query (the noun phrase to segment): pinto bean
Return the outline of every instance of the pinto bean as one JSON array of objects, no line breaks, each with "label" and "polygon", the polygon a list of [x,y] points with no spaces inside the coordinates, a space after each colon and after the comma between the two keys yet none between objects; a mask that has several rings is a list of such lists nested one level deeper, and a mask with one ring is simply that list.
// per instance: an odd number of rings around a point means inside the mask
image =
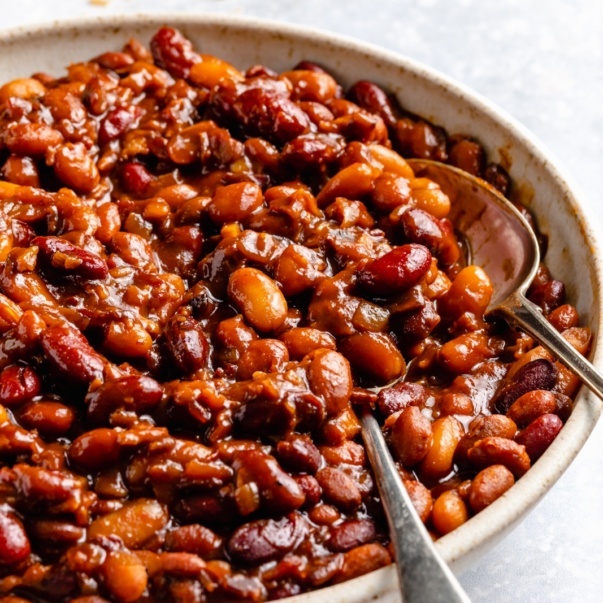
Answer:
[{"label": "pinto bean", "polygon": [[359,489],[354,480],[341,470],[329,467],[325,467],[317,472],[316,477],[319,483],[322,488],[325,499],[337,507],[345,511],[351,511],[358,507],[362,501],[362,497]]},{"label": "pinto bean", "polygon": [[491,465],[478,473],[471,483],[468,501],[473,512],[477,513],[482,510],[496,500],[514,484],[515,478],[509,469],[503,465]]},{"label": "pinto bean", "polygon": [[398,458],[405,466],[410,467],[422,461],[428,452],[432,444],[432,426],[430,421],[421,412],[417,406],[408,406],[401,412],[392,428],[391,439],[391,443]]},{"label": "pinto bean", "polygon": [[307,367],[307,374],[310,387],[313,392],[324,399],[326,406],[327,414],[331,416],[337,414],[346,408],[349,403],[353,385],[350,367],[346,359],[340,354],[331,350],[319,349],[307,356],[309,363]]},{"label": "pinto bean", "polygon": [[237,270],[230,276],[228,287],[228,296],[241,312],[251,326],[262,332],[274,331],[280,327],[286,319],[288,307],[285,298],[274,281],[260,270],[245,267]]}]

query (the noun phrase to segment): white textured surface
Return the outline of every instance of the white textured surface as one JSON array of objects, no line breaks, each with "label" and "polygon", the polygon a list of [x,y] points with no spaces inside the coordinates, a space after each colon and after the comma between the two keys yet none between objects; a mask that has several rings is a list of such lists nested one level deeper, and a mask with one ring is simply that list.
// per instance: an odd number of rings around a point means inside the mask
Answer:
[{"label": "white textured surface", "polygon": [[[106,2],[83,0],[20,0],[14,3],[4,0],[0,29],[58,19],[121,13],[182,10],[253,16],[281,20],[356,37],[420,60],[459,80],[498,104],[536,134],[560,160],[585,192],[593,210],[603,221],[603,205],[600,198],[603,186],[603,5],[595,0],[502,0],[487,2],[476,0],[382,0],[378,2],[309,0],[293,2],[267,0],[110,0]],[[603,479],[600,450],[603,443],[603,427],[600,423],[575,462],[528,519],[477,565],[460,577],[474,603],[532,602],[593,603],[603,600]]]}]

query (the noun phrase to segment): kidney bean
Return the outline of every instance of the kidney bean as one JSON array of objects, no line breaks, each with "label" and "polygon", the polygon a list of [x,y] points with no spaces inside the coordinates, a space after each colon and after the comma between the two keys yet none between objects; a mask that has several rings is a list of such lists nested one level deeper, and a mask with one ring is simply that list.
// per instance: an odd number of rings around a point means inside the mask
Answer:
[{"label": "kidney bean", "polygon": [[351,86],[347,93],[347,98],[367,110],[380,116],[390,129],[395,127],[397,119],[395,106],[384,90],[374,83],[366,80],[360,80]]},{"label": "kidney bean", "polygon": [[285,299],[275,282],[262,272],[254,268],[245,267],[237,270],[231,274],[228,285],[228,296],[241,312],[250,325],[262,332],[272,331],[280,327],[286,319],[288,307]]},{"label": "kidney bean", "polygon": [[532,286],[528,292],[528,296],[531,301],[542,308],[544,313],[548,314],[560,306],[565,303],[565,286],[561,281],[555,280],[551,280],[546,283],[538,286]]},{"label": "kidney bean", "polygon": [[92,348],[82,333],[73,327],[65,325],[50,327],[41,334],[40,342],[45,355],[53,369],[77,383],[86,384],[96,379],[102,379],[104,367],[103,358]]},{"label": "kidney bean", "polygon": [[322,456],[318,449],[309,436],[300,434],[290,434],[286,439],[280,440],[276,446],[276,454],[281,464],[290,471],[303,472],[315,474],[322,462]]},{"label": "kidney bean", "polygon": [[167,324],[164,330],[166,349],[173,363],[181,374],[187,375],[207,366],[210,349],[207,337],[201,324],[191,317],[176,314]]},{"label": "kidney bean", "polygon": [[309,509],[314,507],[321,501],[322,489],[314,476],[304,474],[295,476],[294,478],[304,493],[305,497],[304,508]]},{"label": "kidney bean", "polygon": [[65,275],[86,281],[91,280],[104,280],[108,275],[108,265],[102,258],[59,237],[46,236],[44,237],[35,237],[30,243],[39,247],[38,257],[41,263],[45,268],[55,270]]},{"label": "kidney bean", "polygon": [[179,78],[187,78],[193,65],[201,60],[199,56],[193,49],[191,42],[187,39],[176,29],[165,26],[157,31],[151,40],[150,46],[153,57],[158,66],[165,69],[173,76]]},{"label": "kidney bean", "polygon": [[506,413],[512,404],[521,396],[529,391],[538,390],[551,390],[555,384],[557,378],[558,370],[552,362],[542,358],[531,361],[520,368],[514,376],[512,381],[504,385],[497,393],[492,402],[492,407],[502,414]]},{"label": "kidney bean", "polygon": [[516,436],[516,442],[521,445],[525,446],[526,452],[533,463],[543,454],[553,441],[561,430],[563,426],[562,420],[555,414],[546,413],[533,420]]},{"label": "kidney bean", "polygon": [[21,521],[14,513],[4,508],[0,512],[0,560],[3,565],[12,565],[17,564],[25,559],[30,555],[31,547],[29,539]]},{"label": "kidney bean", "polygon": [[431,254],[424,246],[415,244],[407,244],[396,248],[382,256],[372,261],[359,270],[357,277],[358,283],[363,290],[372,295],[383,296],[397,295],[409,289],[418,283],[426,274],[431,264]]},{"label": "kidney bean", "polygon": [[247,134],[251,136],[261,136],[276,144],[283,144],[305,133],[310,129],[311,121],[305,112],[291,100],[273,91],[251,88],[243,92],[236,100],[233,107],[236,118],[243,126]]},{"label": "kidney bean", "polygon": [[68,457],[70,462],[77,467],[82,469],[88,472],[92,472],[109,466],[118,460],[120,453],[120,449],[118,445],[118,436],[116,430],[105,428],[100,428],[88,431],[73,440],[68,450]]},{"label": "kidney bean", "polygon": [[408,382],[399,382],[391,387],[380,389],[378,396],[377,404],[381,413],[386,417],[405,408],[410,405],[422,406],[425,402],[427,398],[427,392],[424,386],[418,383]]},{"label": "kidney bean", "polygon": [[44,436],[53,438],[64,436],[68,433],[76,417],[73,409],[61,403],[48,400],[50,401],[37,401],[30,404],[24,408],[19,417],[21,423],[30,429],[35,429]]},{"label": "kidney bean", "polygon": [[121,169],[120,180],[122,185],[127,192],[142,197],[153,183],[155,178],[143,164],[135,161],[131,161],[125,163]]},{"label": "kidney bean", "polygon": [[348,580],[368,573],[392,563],[392,557],[386,548],[380,544],[374,543],[368,543],[355,548],[345,553],[342,569],[336,576],[332,583],[340,583]]},{"label": "kidney bean", "polygon": [[269,436],[282,436],[295,428],[298,419],[295,402],[288,397],[281,400],[254,400],[242,405],[233,414],[233,427],[237,434],[248,436],[256,435]]},{"label": "kidney bean", "polygon": [[361,493],[355,481],[345,473],[338,469],[330,467],[325,467],[316,472],[316,478],[323,490],[324,499],[334,505],[339,509],[349,512],[360,506],[362,499]]},{"label": "kidney bean", "polygon": [[309,362],[307,366],[307,377],[311,390],[325,401],[327,415],[332,416],[338,414],[348,406],[353,387],[351,371],[348,361],[340,354],[331,350],[323,349],[318,349],[306,357]]},{"label": "kidney bean", "polygon": [[120,408],[132,408],[139,414],[150,412],[158,405],[162,398],[164,390],[160,384],[150,377],[143,375],[131,375],[107,381],[93,391],[88,393],[85,400],[88,406],[88,418],[95,424],[107,421],[111,413]]},{"label": "kidney bean", "polygon": [[107,113],[107,114],[101,121],[98,133],[98,140],[101,145],[105,145],[121,137],[131,128],[135,125],[137,121],[142,115],[142,110],[137,106],[131,106],[127,107],[116,107]]},{"label": "kidney bean", "polygon": [[367,333],[354,334],[342,340],[339,346],[340,351],[357,371],[372,380],[380,384],[390,383],[404,374],[406,369],[406,364],[402,355],[389,335],[382,333]]},{"label": "kidney bean", "polygon": [[264,506],[270,511],[277,513],[287,513],[299,508],[305,501],[304,493],[292,477],[282,469],[274,457],[255,450],[240,451],[236,456],[233,465],[237,475],[237,480],[256,483]]},{"label": "kidney bean", "polygon": [[9,365],[0,372],[0,403],[9,407],[17,406],[29,401],[40,393],[41,385],[40,379],[34,370],[30,367],[26,365]]},{"label": "kidney bean", "polygon": [[392,427],[391,436],[391,444],[400,462],[407,467],[411,467],[422,461],[431,447],[433,434],[431,422],[422,413],[418,406],[407,406],[400,414]]},{"label": "kidney bean", "polygon": [[121,603],[133,603],[141,598],[147,589],[148,577],[146,569],[143,563],[135,553],[124,550],[116,550],[109,552],[100,570],[104,585],[114,598]]},{"label": "kidney bean", "polygon": [[408,157],[415,157],[445,162],[448,159],[446,134],[442,128],[436,127],[429,123],[421,120],[415,122],[408,118],[403,118],[396,121],[395,136],[402,155]]},{"label": "kidney bean", "polygon": [[335,552],[345,552],[374,540],[376,536],[376,528],[372,521],[364,519],[357,519],[353,520],[348,520],[333,527],[327,545],[329,549]]},{"label": "kidney bean", "polygon": [[512,473],[503,465],[491,465],[478,473],[472,481],[469,491],[468,501],[471,508],[474,513],[478,513],[497,499],[515,483],[515,479]]},{"label": "kidney bean", "polygon": [[499,437],[487,437],[476,442],[468,451],[468,459],[475,466],[479,468],[483,468],[490,465],[501,464],[508,468],[517,479],[525,474],[530,467],[530,458],[526,451],[526,447],[510,439]]},{"label": "kidney bean", "polygon": [[263,563],[280,559],[296,548],[303,539],[307,531],[307,524],[299,513],[291,513],[278,520],[270,519],[259,519],[243,525],[234,531],[226,546],[228,553],[233,560],[240,563],[257,565]]},{"label": "kidney bean", "polygon": [[444,492],[438,496],[433,505],[432,515],[432,519],[435,529],[441,534],[445,535],[452,531],[467,521],[469,517],[468,511],[465,503],[456,490],[452,489]]}]

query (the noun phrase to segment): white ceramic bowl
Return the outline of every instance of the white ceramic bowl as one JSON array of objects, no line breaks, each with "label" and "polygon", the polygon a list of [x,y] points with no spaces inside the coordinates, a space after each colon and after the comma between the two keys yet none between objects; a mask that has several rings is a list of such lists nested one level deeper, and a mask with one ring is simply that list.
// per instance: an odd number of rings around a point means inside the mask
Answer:
[{"label": "white ceramic bowl", "polygon": [[[277,23],[180,13],[148,16],[133,16],[53,24],[45,27],[17,30],[0,36],[0,82],[38,72],[61,74],[69,63],[90,58],[108,49],[119,49],[129,37],[136,36],[146,43],[160,25],[169,24],[182,30],[200,51],[217,55],[244,69],[254,64],[264,64],[278,71],[290,68],[304,58],[327,66],[342,84],[349,85],[360,79],[373,80],[395,94],[405,108],[445,127],[449,133],[465,133],[477,137],[485,147],[491,160],[507,165],[516,188],[537,217],[541,230],[551,238],[546,262],[555,276],[566,284],[569,299],[578,309],[583,321],[594,333],[592,359],[596,364],[602,360],[600,325],[603,310],[601,296],[602,272],[601,253],[580,202],[576,188],[529,132],[486,100],[428,68],[384,50],[327,33],[319,33]],[[546,493],[569,465],[590,434],[601,412],[602,405],[583,387],[571,417],[548,451],[521,480],[492,505],[462,526],[436,542],[439,553],[459,573],[514,528]],[[328,597],[329,603],[372,601],[388,602],[399,601],[396,576],[391,566],[337,586],[289,599],[293,603],[321,602]]]}]

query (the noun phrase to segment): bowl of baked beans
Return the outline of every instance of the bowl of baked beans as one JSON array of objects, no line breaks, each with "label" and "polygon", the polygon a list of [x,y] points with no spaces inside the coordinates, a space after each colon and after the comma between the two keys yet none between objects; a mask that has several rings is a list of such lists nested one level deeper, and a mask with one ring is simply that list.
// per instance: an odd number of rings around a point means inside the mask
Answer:
[{"label": "bowl of baked beans", "polygon": [[174,15],[91,20],[0,35],[0,595],[11,601],[144,602],[165,601],[338,601],[395,600],[397,588],[391,544],[374,478],[362,442],[357,409],[370,407],[377,416],[405,486],[442,557],[459,572],[519,523],[566,469],[593,429],[601,408],[575,376],[534,340],[503,322],[484,317],[493,289],[487,271],[471,262],[470,248],[448,217],[451,199],[434,182],[414,175],[408,157],[444,161],[482,178],[510,199],[537,231],[543,261],[527,295],[573,346],[596,363],[600,359],[601,255],[573,185],[528,132],[484,99],[408,59],[354,41],[274,23],[205,16]]}]

